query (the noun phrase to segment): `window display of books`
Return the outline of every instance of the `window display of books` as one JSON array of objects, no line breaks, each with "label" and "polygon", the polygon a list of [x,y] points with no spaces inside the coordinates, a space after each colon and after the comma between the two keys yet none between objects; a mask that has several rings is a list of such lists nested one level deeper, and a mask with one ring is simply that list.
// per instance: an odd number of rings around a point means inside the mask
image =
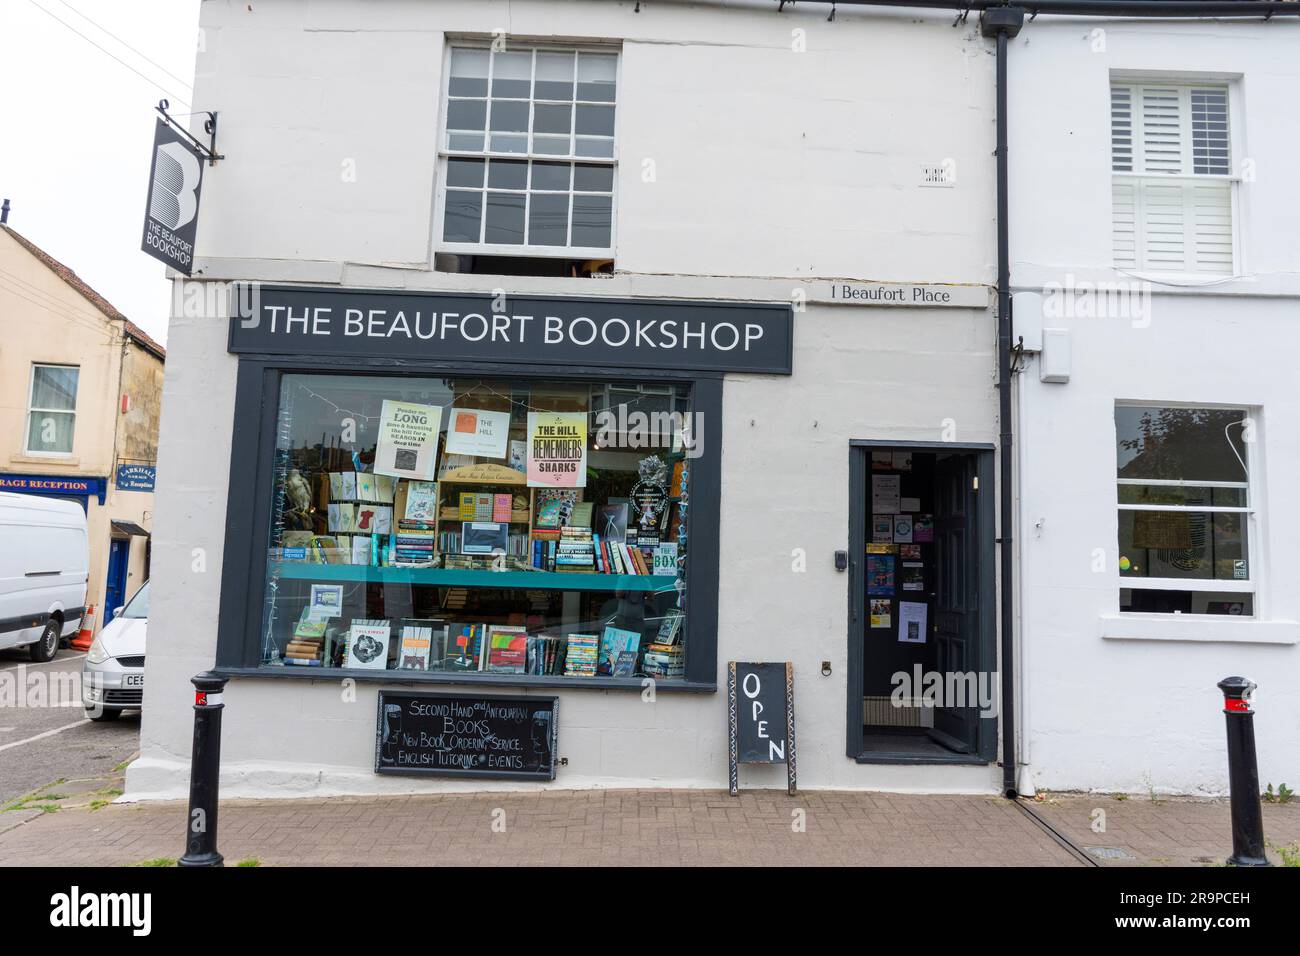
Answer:
[{"label": "window display of books", "polygon": [[[480,675],[623,678],[685,676],[681,634],[685,602],[687,461],[671,437],[649,441],[600,438],[597,411],[634,407],[646,395],[643,412],[668,404],[681,412],[690,408],[690,386],[597,383],[338,373],[285,373],[281,379],[262,644],[264,664],[417,673],[470,671]],[[328,618],[307,611],[310,589],[326,585],[338,591],[338,606]],[[401,413],[404,430],[393,430]]]}]

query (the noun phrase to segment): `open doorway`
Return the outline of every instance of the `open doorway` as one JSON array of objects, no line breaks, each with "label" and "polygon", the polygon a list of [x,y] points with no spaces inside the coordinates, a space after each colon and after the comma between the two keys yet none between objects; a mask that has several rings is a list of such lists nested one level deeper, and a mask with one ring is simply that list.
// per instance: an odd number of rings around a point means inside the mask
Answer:
[{"label": "open doorway", "polygon": [[994,555],[995,531],[992,445],[856,442],[850,447],[850,593],[847,755],[863,763],[988,763],[996,757],[997,690]]}]

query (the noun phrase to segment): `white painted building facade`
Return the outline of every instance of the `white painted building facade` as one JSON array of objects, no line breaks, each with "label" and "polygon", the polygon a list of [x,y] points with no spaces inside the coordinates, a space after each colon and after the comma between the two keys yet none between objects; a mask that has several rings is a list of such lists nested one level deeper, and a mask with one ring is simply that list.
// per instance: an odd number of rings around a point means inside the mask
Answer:
[{"label": "white painted building facade", "polygon": [[[180,284],[170,333],[155,536],[156,568],[141,757],[128,769],[128,797],[180,797],[188,784],[193,675],[219,664],[227,676],[222,795],[255,796],[534,787],[725,786],[728,768],[727,661],[792,662],[800,787],[994,793],[999,789],[997,717],[946,704],[891,707],[894,674],[956,670],[996,681],[996,357],[993,43],[947,13],[841,9],[831,23],[820,4],[775,13],[770,4],[381,2],[204,4],[194,108],[220,110],[220,163],[206,171],[193,283]],[[344,599],[371,602],[403,572],[289,568],[284,471],[307,446],[295,415],[351,412],[380,394],[330,392],[346,374],[378,376],[399,392],[448,376],[446,411],[506,367],[470,360],[452,369],[423,353],[366,357],[233,353],[230,319],[183,305],[201,285],[240,281],[307,289],[322,302],[372,289],[412,296],[527,297],[658,310],[679,302],[792,309],[791,373],[706,371],[681,386],[712,396],[701,473],[715,477],[714,507],[692,506],[690,574],[716,578],[707,597],[687,599],[685,684],[662,680],[648,697],[642,680],[381,674],[289,667],[297,609],[281,612],[307,578],[348,581]],[[1114,524],[1114,400],[1239,403],[1285,418],[1284,379],[1249,373],[1261,356],[1204,346],[1220,300],[1240,308],[1248,279],[1226,282],[1212,295],[1159,296],[1177,322],[1204,323],[1205,335],[1173,339],[1159,317],[1143,332],[1070,327],[1070,384],[1039,384],[1033,355],[1020,384],[1021,651],[1017,687],[1026,718],[1020,738],[1039,786],[1138,789],[1221,789],[1221,726],[1212,683],[1235,670],[1295,668],[1290,625],[1284,557],[1258,558],[1260,620],[1207,623],[1217,640],[1192,644],[1126,640],[1103,629],[1134,627],[1118,610]],[[1012,44],[1013,284],[1033,292],[1066,273],[1111,276],[1111,236],[1107,58],[1070,80],[1080,114],[1054,107],[1055,60],[1091,24],[1037,22]],[[391,690],[559,698],[555,777],[546,782],[376,773],[377,694]],[[568,246],[509,249],[511,227],[532,236],[535,189],[516,208],[505,183],[462,178],[476,163],[555,163],[546,136],[563,138],[570,164],[600,168],[600,188],[567,187]],[[566,82],[562,56],[575,58],[580,112],[584,69],[597,84],[585,131],[545,128],[541,82]],[[1196,26],[1150,66],[1135,52],[1114,68],[1250,74],[1246,63],[1197,66]],[[463,101],[496,99],[496,80],[527,83],[524,130],[479,118]],[[1170,347],[1220,364],[1200,395],[1179,371],[1138,350]],[[1287,286],[1278,246],[1263,235],[1241,239],[1272,294]],[[409,575],[409,601],[450,600],[441,568]],[[1090,189],[1037,174],[1049,143]],[[635,366],[590,371],[609,387],[679,374],[670,367],[642,377]],[[785,768],[742,765],[741,787],[781,787]],[[1259,321],[1281,330],[1286,299],[1250,299]],[[904,600],[929,614],[911,643],[901,630]],[[1129,382],[1108,352],[1121,341],[1145,380]],[[566,597],[540,623],[573,629],[579,617]],[[1070,131],[1086,119],[1101,154],[1083,155]],[[1261,726],[1261,753],[1281,754],[1282,727]],[[557,254],[585,277],[534,274]],[[523,80],[497,55],[523,51],[532,59]],[[1286,527],[1285,501],[1268,500],[1270,527]],[[487,154],[474,156],[473,124],[487,124]],[[1265,476],[1261,462],[1249,488],[1258,513]],[[1092,549],[1105,550],[1108,571],[1090,572]],[[1285,476],[1284,441],[1268,460]],[[492,394],[514,415],[516,392]],[[1092,441],[1085,473],[1075,441]],[[1237,200],[1275,205],[1239,186]],[[1105,385],[1084,370],[1105,360]],[[1090,674],[1101,687],[1061,686]],[[592,445],[591,463],[613,460]]]},{"label": "white painted building facade", "polygon": [[[1292,364],[1300,293],[1300,255],[1292,236],[1300,194],[1288,160],[1300,144],[1288,91],[1297,81],[1294,20],[1262,23],[1039,20],[1011,43],[1011,248],[1016,330],[1030,350],[1019,383],[1019,548],[1022,672],[1027,698],[1020,716],[1023,759],[1038,788],[1226,793],[1227,773],[1219,679],[1240,674],[1258,682],[1256,727],[1261,786],[1300,778],[1300,596],[1291,584],[1300,568],[1293,475],[1300,463],[1294,421],[1299,411]],[[1118,449],[1147,411],[1154,422],[1140,449]],[[1179,495],[1187,510],[1150,509]],[[1176,440],[1192,447],[1156,460]]]}]

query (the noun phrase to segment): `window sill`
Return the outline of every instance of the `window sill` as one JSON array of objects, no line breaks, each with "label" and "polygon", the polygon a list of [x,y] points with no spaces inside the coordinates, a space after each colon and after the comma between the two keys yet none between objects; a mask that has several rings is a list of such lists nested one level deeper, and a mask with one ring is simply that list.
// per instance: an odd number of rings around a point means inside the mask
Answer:
[{"label": "window sill", "polygon": [[56,465],[72,467],[79,467],[81,463],[79,458],[69,454],[60,454],[56,453],[48,454],[18,453],[10,456],[10,462],[17,464],[29,464]]},{"label": "window sill", "polygon": [[1284,620],[1238,619],[1225,621],[1226,615],[1169,615],[1120,614],[1100,616],[1101,638],[1112,640],[1280,644],[1293,645],[1300,643],[1300,622]]},{"label": "window sill", "polygon": [[[220,666],[213,668],[214,673],[227,678],[255,678],[322,681],[336,682],[345,679],[364,682],[411,686],[424,684],[523,688],[534,687],[615,690],[640,693],[647,678],[593,677],[589,678],[472,672],[403,672],[395,670],[364,670],[337,668],[280,666],[271,665],[266,667]],[[655,680],[655,691],[713,693],[717,692],[717,683],[672,679]]]}]

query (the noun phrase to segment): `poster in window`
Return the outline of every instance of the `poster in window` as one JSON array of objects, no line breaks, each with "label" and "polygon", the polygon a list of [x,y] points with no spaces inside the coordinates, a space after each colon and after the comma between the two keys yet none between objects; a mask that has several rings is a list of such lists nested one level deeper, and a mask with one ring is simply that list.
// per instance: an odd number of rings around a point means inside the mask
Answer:
[{"label": "poster in window", "polygon": [[586,487],[587,432],[588,416],[583,412],[528,412],[527,482],[529,487]]},{"label": "poster in window", "polygon": [[502,459],[506,458],[511,413],[469,408],[452,407],[448,414],[448,426],[445,450],[449,454],[461,454],[479,457]]},{"label": "poster in window", "polygon": [[922,644],[926,642],[927,611],[928,607],[926,603],[899,601],[899,642]]},{"label": "poster in window", "polygon": [[435,406],[383,400],[374,470],[376,474],[427,481],[435,478],[436,453],[441,421],[441,407]]},{"label": "poster in window", "polygon": [[871,509],[873,514],[899,514],[901,505],[901,480],[899,475],[873,475],[871,483]]}]

